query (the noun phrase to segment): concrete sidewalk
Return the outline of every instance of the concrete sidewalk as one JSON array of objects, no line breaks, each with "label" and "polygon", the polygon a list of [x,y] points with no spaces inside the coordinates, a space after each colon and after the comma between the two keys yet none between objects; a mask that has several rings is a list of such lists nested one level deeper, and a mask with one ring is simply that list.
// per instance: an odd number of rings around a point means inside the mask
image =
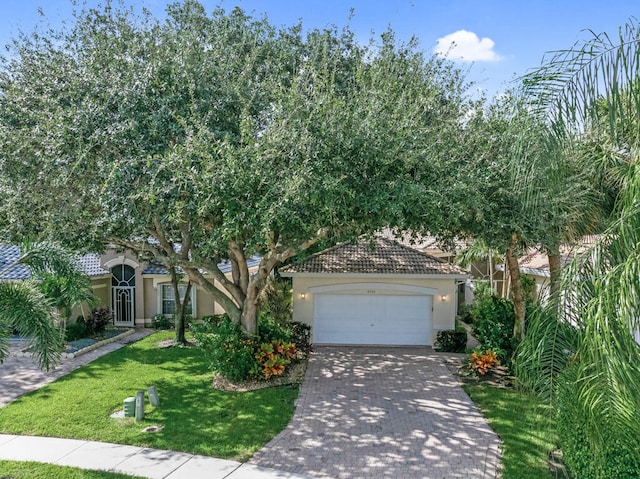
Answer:
[{"label": "concrete sidewalk", "polygon": [[298,479],[310,479],[310,477],[233,461],[178,452],[81,440],[28,436],[0,435],[0,460],[34,461],[81,468],[123,473],[151,479],[275,479],[279,478]]}]

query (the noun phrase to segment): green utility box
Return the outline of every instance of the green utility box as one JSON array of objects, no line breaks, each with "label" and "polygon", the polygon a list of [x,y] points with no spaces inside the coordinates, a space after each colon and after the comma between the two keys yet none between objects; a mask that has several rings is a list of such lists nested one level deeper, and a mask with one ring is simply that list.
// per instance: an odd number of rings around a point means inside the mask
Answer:
[{"label": "green utility box", "polygon": [[124,399],[124,416],[127,417],[135,417],[135,413],[136,399],[135,397],[128,397]]}]

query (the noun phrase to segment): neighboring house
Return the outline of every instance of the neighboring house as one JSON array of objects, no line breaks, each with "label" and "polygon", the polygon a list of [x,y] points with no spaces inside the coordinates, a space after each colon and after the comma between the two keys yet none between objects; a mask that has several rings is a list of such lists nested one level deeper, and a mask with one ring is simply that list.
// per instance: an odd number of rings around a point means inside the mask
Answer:
[{"label": "neighboring house", "polygon": [[[442,245],[435,236],[411,234],[410,232],[403,232],[400,236],[388,228],[377,233],[378,237],[385,238],[394,241],[445,261],[449,263],[454,263],[457,254],[468,247],[468,242],[461,240],[456,240],[451,248],[447,248]],[[469,276],[465,282],[461,282],[458,286],[456,301],[457,308],[456,313],[462,305],[473,303],[474,299],[472,281],[472,279],[485,279],[487,276],[487,266],[483,263],[476,263],[471,265],[468,272]]]},{"label": "neighboring house", "polygon": [[[547,300],[549,292],[550,270],[548,256],[545,252],[542,252],[536,248],[530,248],[523,255],[518,258],[520,273],[535,281],[535,297],[543,303]],[[564,246],[560,248],[560,263],[563,268],[572,261],[575,256],[583,252],[593,245],[597,237],[595,236],[585,236],[576,246]],[[509,296],[509,280],[504,276],[505,267],[504,263],[496,266],[496,281],[498,285],[498,294],[505,296]]]},{"label": "neighboring house", "polygon": [[[115,326],[130,327],[148,325],[156,314],[172,315],[175,310],[175,298],[170,276],[167,270],[160,266],[142,262],[133,254],[109,251],[101,255],[92,253],[80,257],[81,266],[90,278],[94,293],[99,300],[99,306],[110,309],[114,312],[114,322]],[[222,308],[206,293],[194,285],[191,290],[191,316],[198,317],[223,313]],[[17,246],[0,244],[0,271],[20,258],[20,251]],[[7,272],[0,280],[23,280],[30,277],[30,271],[21,264]],[[260,259],[257,255],[247,261],[250,271],[254,271],[259,266]],[[231,263],[219,263],[222,273],[231,274]],[[182,293],[186,292],[186,282],[179,287]]]},{"label": "neighboring house", "polygon": [[316,344],[418,345],[431,346],[438,331],[455,329],[457,287],[471,276],[464,270],[445,261],[393,240],[378,236],[373,241],[363,240],[355,244],[340,244],[311,256],[301,263],[288,266],[280,270],[281,276],[293,278],[293,319],[312,326],[312,341]]}]

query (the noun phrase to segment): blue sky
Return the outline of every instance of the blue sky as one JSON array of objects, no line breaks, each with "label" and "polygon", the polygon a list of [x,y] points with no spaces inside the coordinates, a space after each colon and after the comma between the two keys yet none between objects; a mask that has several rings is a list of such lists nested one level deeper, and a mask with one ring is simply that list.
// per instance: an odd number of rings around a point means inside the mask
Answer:
[{"label": "blue sky", "polygon": [[[404,41],[414,35],[419,38],[422,50],[432,52],[439,47],[447,51],[451,40],[455,41],[459,49],[451,51],[451,55],[465,57],[457,60],[468,73],[468,77],[473,80],[491,96],[505,89],[510,81],[540,63],[546,51],[569,48],[577,41],[588,37],[585,28],[599,33],[605,31],[612,35],[632,16],[640,17],[640,3],[635,0],[528,0],[343,0],[200,0],[208,11],[221,4],[227,10],[237,5],[254,14],[266,14],[272,23],[279,26],[290,25],[301,19],[306,28],[322,27],[328,24],[344,25],[348,22],[350,7],[356,11],[349,25],[364,42],[369,39],[371,33],[380,34],[390,26]],[[52,25],[58,25],[62,19],[70,17],[72,9],[70,0],[0,0],[0,44],[4,45],[20,29],[30,31],[39,20],[38,7],[41,7]],[[173,0],[124,0],[126,4],[144,5],[157,15],[163,15],[164,7]],[[95,5],[99,0],[87,0],[88,5]]]}]

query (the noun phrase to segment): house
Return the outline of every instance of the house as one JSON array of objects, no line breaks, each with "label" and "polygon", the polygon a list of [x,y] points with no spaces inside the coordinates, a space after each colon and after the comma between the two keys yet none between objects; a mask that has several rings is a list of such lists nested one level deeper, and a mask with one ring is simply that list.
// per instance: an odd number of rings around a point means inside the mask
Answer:
[{"label": "house", "polygon": [[431,346],[438,331],[455,329],[457,287],[471,276],[462,269],[443,260],[382,236],[378,236],[370,241],[364,239],[354,244],[340,244],[311,256],[301,263],[291,265],[280,270],[281,276],[293,278],[293,320],[309,324],[312,328],[312,341],[316,344],[409,345]]},{"label": "house", "polygon": [[[377,236],[391,240],[396,241],[401,244],[412,248],[450,263],[455,263],[456,257],[459,253],[469,247],[470,242],[465,240],[457,239],[449,247],[445,247],[435,236],[427,235],[414,234],[405,230],[399,234],[390,229],[384,229],[376,233]],[[469,266],[469,277],[465,282],[458,285],[456,301],[456,314],[464,304],[469,304],[473,303],[474,299],[472,280],[477,278],[486,279],[488,276],[488,268],[486,262],[477,262]]]},{"label": "house", "polygon": [[[175,296],[169,273],[161,266],[140,261],[136,256],[128,252],[108,251],[101,255],[92,253],[80,257],[80,265],[90,278],[94,293],[99,300],[99,307],[111,309],[114,314],[114,326],[129,327],[149,325],[156,314],[172,315],[175,310]],[[222,308],[207,294],[194,285],[191,290],[191,316],[198,317],[223,313]],[[20,250],[17,246],[0,244],[0,271],[20,258]],[[30,270],[21,264],[0,275],[0,281],[15,280],[23,280],[30,277]],[[250,273],[258,267],[260,260],[258,255],[247,260]],[[223,273],[231,275],[231,265],[227,261],[218,265]],[[187,284],[180,284],[180,291],[184,294]]]},{"label": "house", "polygon": [[[519,269],[521,274],[534,281],[535,287],[534,293],[536,298],[540,301],[544,303],[548,297],[549,293],[550,271],[549,261],[547,253],[539,250],[538,248],[529,248],[523,255],[518,258]],[[560,263],[563,268],[572,261],[575,256],[584,252],[592,246],[597,239],[597,235],[584,236],[575,246],[562,246],[560,249]],[[498,286],[498,294],[505,296],[509,296],[509,284],[508,277],[505,279],[505,264],[500,264],[496,266],[496,274],[495,278]]]}]

